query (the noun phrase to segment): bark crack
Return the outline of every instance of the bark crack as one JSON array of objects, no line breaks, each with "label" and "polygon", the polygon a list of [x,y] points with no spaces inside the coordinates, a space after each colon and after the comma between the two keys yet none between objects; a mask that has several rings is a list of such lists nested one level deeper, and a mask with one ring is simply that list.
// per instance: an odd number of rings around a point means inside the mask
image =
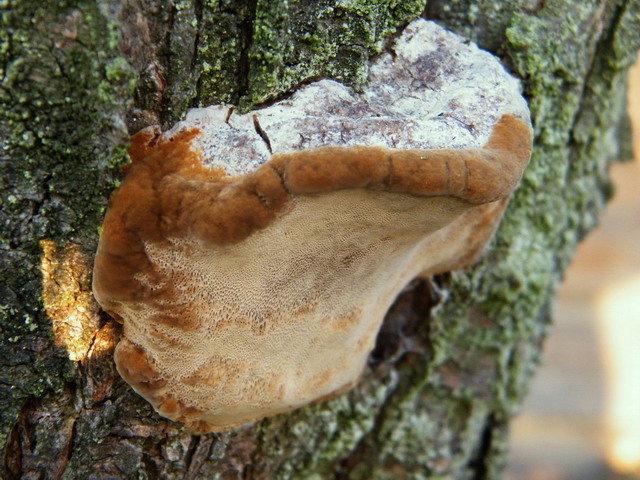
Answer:
[{"label": "bark crack", "polygon": [[19,479],[22,475],[23,468],[22,467],[22,445],[21,436],[19,431],[20,427],[20,423],[18,422],[13,427],[10,433],[5,451],[4,466],[4,473],[6,476],[7,480]]},{"label": "bark crack", "polygon": [[[203,7],[202,0],[194,0],[194,13],[196,24],[196,30],[194,38],[193,47],[193,54],[191,62],[190,69],[193,72],[195,72],[197,67],[199,58],[198,58],[200,38],[203,20]],[[200,92],[198,89],[195,94],[199,97]]]},{"label": "bark crack", "polygon": [[206,436],[193,436],[194,440],[190,446],[189,450],[190,456],[187,460],[187,472],[183,480],[196,480],[201,477],[198,475],[201,468],[208,459],[214,439],[212,435]]},{"label": "bark crack", "polygon": [[[621,5],[616,7],[611,15],[612,19],[608,23],[611,27],[602,30],[599,34],[594,46],[587,71],[583,78],[585,79],[580,92],[580,100],[569,130],[570,137],[575,143],[577,129],[579,124],[583,118],[584,113],[590,103],[587,99],[589,95],[594,76],[602,79],[601,72],[603,68],[602,59],[609,56],[601,53],[613,51],[612,42],[621,20],[624,16],[626,11],[626,5]],[[604,16],[606,12],[603,11],[599,13]],[[570,175],[570,170],[568,170],[566,175]]]},{"label": "bark crack", "polygon": [[239,55],[237,73],[238,71],[238,98],[242,98],[248,93],[250,86],[250,62],[249,55],[253,42],[254,21],[256,15],[258,0],[250,0],[248,3],[248,14],[242,20],[239,25],[241,46]]},{"label": "bark crack", "polygon": [[60,480],[63,476],[66,470],[73,451],[73,447],[75,442],[76,432],[76,428],[77,418],[73,418],[68,439],[60,455],[57,466],[56,470],[53,475],[53,480]]},{"label": "bark crack", "polygon": [[497,428],[497,423],[494,414],[489,414],[486,419],[485,424],[480,437],[477,452],[470,460],[467,465],[470,471],[473,472],[472,480],[486,480],[489,476],[489,467],[491,460],[493,447],[494,429]]}]

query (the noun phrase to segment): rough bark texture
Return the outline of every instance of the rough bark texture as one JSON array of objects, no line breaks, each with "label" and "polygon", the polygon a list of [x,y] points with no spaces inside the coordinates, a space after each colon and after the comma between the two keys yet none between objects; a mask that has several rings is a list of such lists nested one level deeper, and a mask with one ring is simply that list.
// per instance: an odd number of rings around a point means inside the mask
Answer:
[{"label": "rough bark texture", "polygon": [[[611,192],[606,169],[612,161],[630,157],[624,99],[626,74],[640,44],[640,2],[636,0],[465,0],[396,2],[389,0],[176,0],[66,1],[6,0],[1,2],[0,57],[0,238],[2,282],[0,286],[0,448],[4,453],[2,476],[7,479],[242,478],[367,479],[371,478],[498,479],[504,463],[509,421],[524,396],[549,326],[549,307],[555,289],[579,239],[597,223],[597,216]],[[90,267],[104,207],[125,163],[127,134],[151,123],[172,124],[191,106],[228,102],[246,108],[274,99],[308,79],[329,76],[359,88],[366,81],[368,58],[384,48],[383,39],[422,13],[500,55],[511,70],[523,79],[536,130],[536,150],[522,184],[484,260],[473,269],[411,284],[392,307],[360,387],[334,400],[266,420],[237,432],[192,436],[158,415],[117,376],[111,357],[119,327],[98,310],[90,295]]]}]

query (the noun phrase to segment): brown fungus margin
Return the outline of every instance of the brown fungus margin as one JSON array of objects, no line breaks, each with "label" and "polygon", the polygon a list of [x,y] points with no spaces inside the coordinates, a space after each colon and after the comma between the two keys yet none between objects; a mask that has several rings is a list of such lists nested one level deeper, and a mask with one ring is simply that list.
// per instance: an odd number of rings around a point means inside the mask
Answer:
[{"label": "brown fungus margin", "polygon": [[[376,147],[328,147],[277,155],[253,172],[237,177],[228,177],[222,169],[212,170],[201,165],[199,152],[190,149],[191,141],[201,132],[197,129],[183,130],[167,138],[145,130],[133,137],[130,152],[132,160],[123,183],[110,200],[96,257],[93,281],[94,294],[103,308],[120,321],[128,321],[122,313],[122,305],[154,305],[152,322],[185,331],[202,328],[202,320],[192,306],[180,300],[180,291],[149,258],[147,247],[175,248],[175,240],[195,240],[201,244],[222,247],[239,244],[285,215],[293,198],[337,191],[363,189],[422,197],[453,197],[476,211],[472,225],[464,228],[464,248],[453,250],[457,258],[449,258],[424,273],[431,274],[467,264],[475,259],[494,230],[508,200],[520,179],[531,153],[532,131],[528,124],[515,116],[503,115],[494,127],[491,137],[484,147],[458,150],[392,150]],[[324,400],[351,387],[358,381],[356,377],[313,399],[270,405],[268,400],[252,401],[232,412],[232,406],[225,405],[221,413],[211,413],[172,392],[152,353],[127,338],[121,342],[116,353],[116,364],[121,375],[165,417],[185,422],[197,432],[225,430],[317,400]],[[282,397],[282,384],[275,377],[263,379],[258,388],[275,392],[273,399]],[[221,379],[201,374],[180,381],[220,383]],[[181,343],[158,331],[152,331],[165,346]],[[370,352],[379,322],[364,344],[365,355]],[[212,364],[223,376],[225,364],[222,359]],[[173,311],[163,311],[165,305],[174,305]]]}]

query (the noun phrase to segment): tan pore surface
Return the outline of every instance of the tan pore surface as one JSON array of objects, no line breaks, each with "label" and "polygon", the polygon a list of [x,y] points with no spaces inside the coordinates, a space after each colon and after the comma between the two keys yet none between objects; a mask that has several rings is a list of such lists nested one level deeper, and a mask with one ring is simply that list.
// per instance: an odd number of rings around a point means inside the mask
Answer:
[{"label": "tan pore surface", "polygon": [[505,115],[495,127],[491,138],[483,149],[406,151],[369,147],[328,147],[276,156],[250,174],[234,178],[203,168],[189,145],[198,130],[182,131],[166,141],[147,133],[134,138],[131,154],[134,161],[121,188],[112,196],[94,268],[94,294],[102,306],[124,324],[124,337],[114,355],[119,372],[162,415],[185,423],[196,432],[225,430],[341,393],[356,384],[388,307],[403,287],[415,276],[444,271],[473,261],[493,232],[530,156],[532,129],[520,119]]}]

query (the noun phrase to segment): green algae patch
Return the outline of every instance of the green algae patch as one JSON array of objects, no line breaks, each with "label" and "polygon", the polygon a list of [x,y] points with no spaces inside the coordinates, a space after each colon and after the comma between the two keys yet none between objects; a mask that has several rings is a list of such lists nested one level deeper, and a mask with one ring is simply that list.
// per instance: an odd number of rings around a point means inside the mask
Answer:
[{"label": "green algae patch", "polygon": [[315,2],[311,4],[297,0],[282,4],[259,1],[253,25],[253,36],[249,56],[249,83],[245,103],[258,104],[276,97],[306,80],[317,78],[331,78],[358,88],[363,86],[367,79],[369,57],[381,51],[384,38],[420,14],[425,3],[416,1],[404,2],[384,0],[371,1],[347,0],[333,3]]}]

